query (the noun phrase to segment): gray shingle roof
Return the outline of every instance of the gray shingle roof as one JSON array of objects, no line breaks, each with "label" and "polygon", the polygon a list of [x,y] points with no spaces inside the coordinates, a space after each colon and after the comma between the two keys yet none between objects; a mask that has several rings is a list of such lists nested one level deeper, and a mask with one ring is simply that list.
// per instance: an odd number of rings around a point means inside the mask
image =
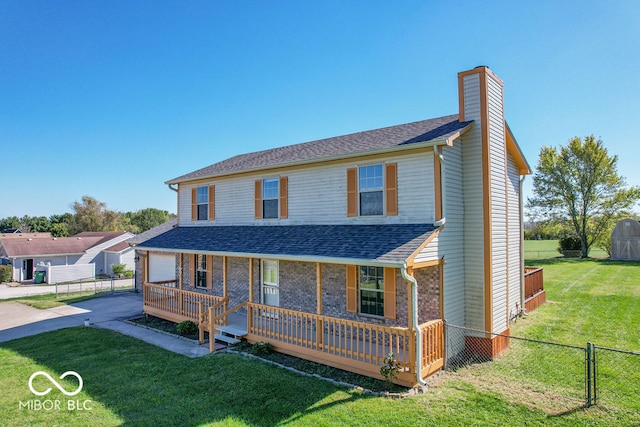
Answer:
[{"label": "gray shingle roof", "polygon": [[178,227],[140,244],[137,249],[192,253],[207,253],[218,255],[246,256],[304,260],[313,262],[330,259],[334,262],[343,262],[347,263],[357,260],[362,262],[400,265],[429,238],[436,229],[432,224],[403,224],[401,225],[304,225],[282,226],[220,226],[198,227]]},{"label": "gray shingle roof", "polygon": [[128,243],[134,246],[168,231],[177,226],[177,217],[150,229],[131,238],[127,240]]},{"label": "gray shingle roof", "polygon": [[217,163],[165,182],[171,184],[197,179],[206,178],[292,164],[314,162],[329,158],[336,158],[353,156],[375,151],[399,149],[411,144],[447,139],[462,131],[469,126],[472,122],[459,122],[457,114],[447,116],[340,136],[235,156]]}]

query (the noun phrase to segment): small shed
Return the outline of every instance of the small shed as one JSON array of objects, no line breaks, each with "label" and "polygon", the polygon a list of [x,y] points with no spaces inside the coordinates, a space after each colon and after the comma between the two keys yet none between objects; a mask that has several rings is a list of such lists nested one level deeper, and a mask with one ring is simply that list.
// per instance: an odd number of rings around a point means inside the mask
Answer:
[{"label": "small shed", "polygon": [[637,220],[629,218],[618,221],[611,235],[611,260],[619,260],[640,261],[640,222]]}]

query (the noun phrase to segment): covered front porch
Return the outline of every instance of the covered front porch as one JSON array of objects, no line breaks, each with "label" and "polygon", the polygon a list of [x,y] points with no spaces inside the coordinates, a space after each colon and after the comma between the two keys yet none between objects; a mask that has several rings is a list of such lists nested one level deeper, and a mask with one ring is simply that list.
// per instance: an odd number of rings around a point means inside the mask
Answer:
[{"label": "covered front porch", "polygon": [[209,333],[210,350],[214,350],[214,336],[220,327],[231,325],[246,332],[245,338],[249,343],[264,342],[272,343],[276,351],[353,372],[381,379],[380,366],[391,351],[401,368],[395,383],[413,387],[417,382],[417,372],[419,368],[421,378],[425,379],[442,368],[444,361],[443,320],[433,320],[419,325],[419,333],[408,327],[393,327],[371,324],[312,313],[247,302],[228,309],[228,297],[218,297],[197,292],[182,290],[162,284],[144,283],[144,313],[173,321],[191,320],[198,324],[201,342],[204,342],[205,332]]},{"label": "covered front porch", "polygon": [[[380,379],[380,366],[391,352],[401,368],[396,383],[412,387],[443,367],[442,283],[443,259],[418,256],[439,230],[432,225],[306,226],[242,226],[178,227],[139,246],[143,267],[144,312],[173,321],[192,320],[198,324],[201,342],[209,332],[211,351],[215,335],[229,329],[230,320],[235,320],[234,335],[242,337],[250,343],[263,342],[272,344],[276,351]],[[149,278],[150,258],[156,253],[175,255],[175,279],[152,284]],[[237,325],[238,316],[242,316],[241,325]]]}]

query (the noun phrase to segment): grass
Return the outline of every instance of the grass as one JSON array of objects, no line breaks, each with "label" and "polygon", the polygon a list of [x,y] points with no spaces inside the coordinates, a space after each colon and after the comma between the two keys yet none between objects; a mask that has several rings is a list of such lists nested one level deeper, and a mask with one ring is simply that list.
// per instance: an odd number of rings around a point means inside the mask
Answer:
[{"label": "grass", "polygon": [[[512,340],[511,350],[491,363],[479,364],[443,374],[433,381],[428,393],[399,400],[374,397],[232,354],[215,354],[196,359],[190,359],[110,331],[91,328],[70,328],[0,344],[0,424],[5,425],[281,425],[433,425],[466,426],[503,425],[507,426],[548,425],[573,426],[640,425],[640,357],[598,350],[601,376],[600,405],[583,408],[583,387],[584,355],[580,350]],[[511,326],[512,335],[582,346],[588,341],[604,346],[640,351],[640,263],[621,263],[602,260],[553,258],[534,262],[543,267],[548,303]],[[55,378],[69,369],[78,372],[84,378],[84,390],[74,399],[91,400],[92,410],[84,412],[19,410],[19,401],[34,398],[27,386],[28,377],[37,370],[46,370]],[[51,399],[68,399],[54,389]],[[76,388],[72,381],[62,381],[66,389]]]},{"label": "grass", "polygon": [[[524,240],[524,255],[526,260],[542,259],[546,259],[559,257],[563,257],[557,250],[559,245],[558,240]],[[592,245],[589,255],[592,258],[608,258],[608,254],[603,250]]]},{"label": "grass", "polygon": [[80,292],[67,294],[58,297],[54,294],[37,295],[25,297],[19,297],[1,300],[1,302],[8,301],[12,301],[27,305],[39,309],[47,309],[83,301],[95,298],[102,295],[97,294],[92,291],[88,291],[86,292]]}]

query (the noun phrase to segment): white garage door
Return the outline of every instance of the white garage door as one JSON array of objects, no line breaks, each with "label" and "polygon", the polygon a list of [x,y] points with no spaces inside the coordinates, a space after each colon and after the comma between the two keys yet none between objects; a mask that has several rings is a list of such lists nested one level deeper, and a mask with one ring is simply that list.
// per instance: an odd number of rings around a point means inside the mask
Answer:
[{"label": "white garage door", "polygon": [[158,282],[174,280],[176,279],[175,264],[175,255],[166,255],[150,254],[149,265],[149,281],[153,283]]}]

